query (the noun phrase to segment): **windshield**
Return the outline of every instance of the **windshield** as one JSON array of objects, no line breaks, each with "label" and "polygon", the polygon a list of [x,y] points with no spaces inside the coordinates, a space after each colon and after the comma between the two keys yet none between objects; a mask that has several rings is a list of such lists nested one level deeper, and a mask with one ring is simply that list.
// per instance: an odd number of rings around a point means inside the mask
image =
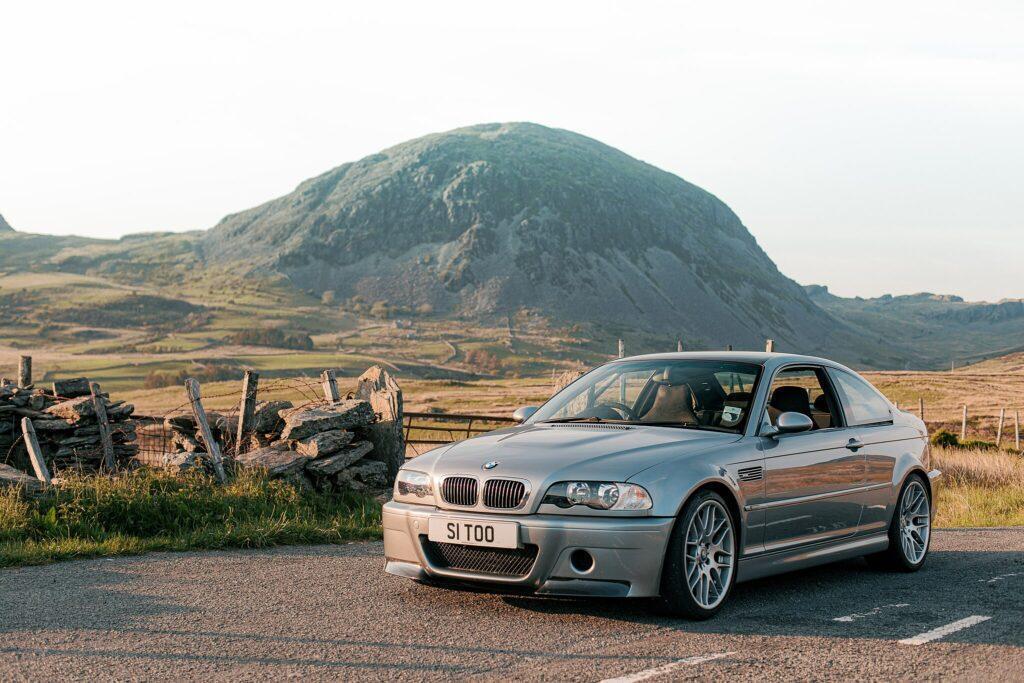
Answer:
[{"label": "windshield", "polygon": [[723,361],[682,359],[678,360],[645,360],[614,362],[604,365],[585,375],[555,395],[534,414],[527,422],[610,421],[620,423],[679,427],[740,433],[746,423],[761,367],[755,364]]}]

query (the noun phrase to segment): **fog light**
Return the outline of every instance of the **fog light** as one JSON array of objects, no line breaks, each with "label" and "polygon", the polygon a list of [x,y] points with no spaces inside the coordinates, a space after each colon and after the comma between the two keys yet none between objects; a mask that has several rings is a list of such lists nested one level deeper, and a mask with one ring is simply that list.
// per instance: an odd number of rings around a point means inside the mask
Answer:
[{"label": "fog light", "polygon": [[577,549],[572,552],[570,556],[570,563],[573,569],[580,573],[587,573],[594,567],[594,558],[588,551],[581,549]]}]

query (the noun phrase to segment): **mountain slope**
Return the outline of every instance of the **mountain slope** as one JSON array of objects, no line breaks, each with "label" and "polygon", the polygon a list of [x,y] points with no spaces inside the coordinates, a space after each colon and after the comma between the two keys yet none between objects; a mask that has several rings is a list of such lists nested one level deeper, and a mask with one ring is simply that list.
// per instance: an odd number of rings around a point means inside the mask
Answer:
[{"label": "mountain slope", "polygon": [[994,356],[1024,350],[1024,300],[1012,299],[995,303],[979,302],[966,302],[958,296],[926,293],[898,296],[886,295],[875,298],[844,298],[833,295],[824,286],[810,285],[805,288],[814,303],[859,332],[865,340],[875,343],[878,348],[900,348],[905,357],[902,363],[890,363],[888,367],[914,369],[930,367],[949,368],[951,363],[959,365],[976,362]]},{"label": "mountain slope", "polygon": [[757,347],[772,336],[785,348],[853,357],[856,341],[830,316],[812,303],[800,286],[782,275],[727,205],[700,188],[594,140],[567,131],[518,123],[481,125],[423,137],[335,169],[301,184],[293,193],[224,219],[203,238],[204,257],[215,263],[243,260],[251,267],[278,271],[304,290],[334,291],[339,300],[353,297],[400,302],[413,308],[427,304],[437,313],[471,317],[504,316],[526,307],[560,322],[592,323],[601,328],[630,328],[683,337],[707,346]]}]

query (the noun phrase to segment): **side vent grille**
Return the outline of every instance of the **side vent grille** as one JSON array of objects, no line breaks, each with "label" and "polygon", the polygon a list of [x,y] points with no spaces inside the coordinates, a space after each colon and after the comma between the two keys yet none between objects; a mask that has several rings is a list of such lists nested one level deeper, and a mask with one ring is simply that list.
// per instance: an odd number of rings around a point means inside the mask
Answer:
[{"label": "side vent grille", "polygon": [[748,467],[739,469],[738,474],[739,480],[743,482],[748,482],[761,480],[763,477],[763,466],[756,466],[754,467]]}]

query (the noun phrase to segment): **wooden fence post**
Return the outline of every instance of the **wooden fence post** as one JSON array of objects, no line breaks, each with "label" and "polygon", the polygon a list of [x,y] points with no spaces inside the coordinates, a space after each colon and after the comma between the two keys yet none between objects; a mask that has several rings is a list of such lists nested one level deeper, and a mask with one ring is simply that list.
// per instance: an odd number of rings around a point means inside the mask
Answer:
[{"label": "wooden fence post", "polygon": [[33,383],[32,378],[32,357],[27,355],[22,355],[20,358],[19,365],[18,386],[22,388],[30,387]]},{"label": "wooden fence post", "polygon": [[204,443],[210,456],[215,472],[216,477],[220,483],[225,483],[226,477],[219,446],[213,437],[206,414],[201,402],[200,385],[194,378],[186,378],[185,387],[191,403],[192,411]]},{"label": "wooden fence post", "polygon": [[237,455],[245,452],[245,437],[249,430],[254,417],[255,408],[257,400],[259,374],[247,369],[244,374],[241,403],[239,410],[239,417],[235,451]]},{"label": "wooden fence post", "polygon": [[1015,449],[1020,451],[1020,414],[1019,410],[1015,410],[1014,416],[1015,432]]},{"label": "wooden fence post", "polygon": [[336,374],[334,370],[329,369],[323,371],[321,376],[325,398],[330,405],[334,405],[338,403],[340,399],[337,385]]},{"label": "wooden fence post", "polygon": [[1020,451],[1020,414],[1019,410],[1015,410],[1014,416],[1015,432],[1015,449]]},{"label": "wooden fence post", "polygon": [[22,430],[27,450],[36,475],[39,480],[48,485],[52,483],[52,479],[44,460],[43,455],[37,440],[34,427],[29,417],[22,418]]},{"label": "wooden fence post", "polygon": [[999,416],[999,422],[997,430],[996,442],[996,446],[997,450],[1000,447],[1002,438],[1004,422],[1005,418],[1005,408],[1001,408]]},{"label": "wooden fence post", "polygon": [[919,414],[920,418],[924,423],[925,419],[925,403],[923,397],[919,399]]},{"label": "wooden fence post", "polygon": [[766,342],[766,352],[770,352],[768,353],[774,352],[774,343],[775,343],[773,339],[767,339]]},{"label": "wooden fence post", "polygon": [[94,382],[90,384],[90,390],[96,415],[103,455],[102,461],[104,469],[111,472],[115,470],[115,462],[112,438],[110,426],[105,404],[102,396],[100,386]]},{"label": "wooden fence post", "polygon": [[621,358],[625,357],[625,348],[623,339],[618,339],[618,345],[617,350],[618,354],[618,358]]},{"label": "wooden fence post", "polygon": [[968,406],[964,403],[962,414],[962,419],[960,440],[965,442],[967,433],[968,411]]}]

